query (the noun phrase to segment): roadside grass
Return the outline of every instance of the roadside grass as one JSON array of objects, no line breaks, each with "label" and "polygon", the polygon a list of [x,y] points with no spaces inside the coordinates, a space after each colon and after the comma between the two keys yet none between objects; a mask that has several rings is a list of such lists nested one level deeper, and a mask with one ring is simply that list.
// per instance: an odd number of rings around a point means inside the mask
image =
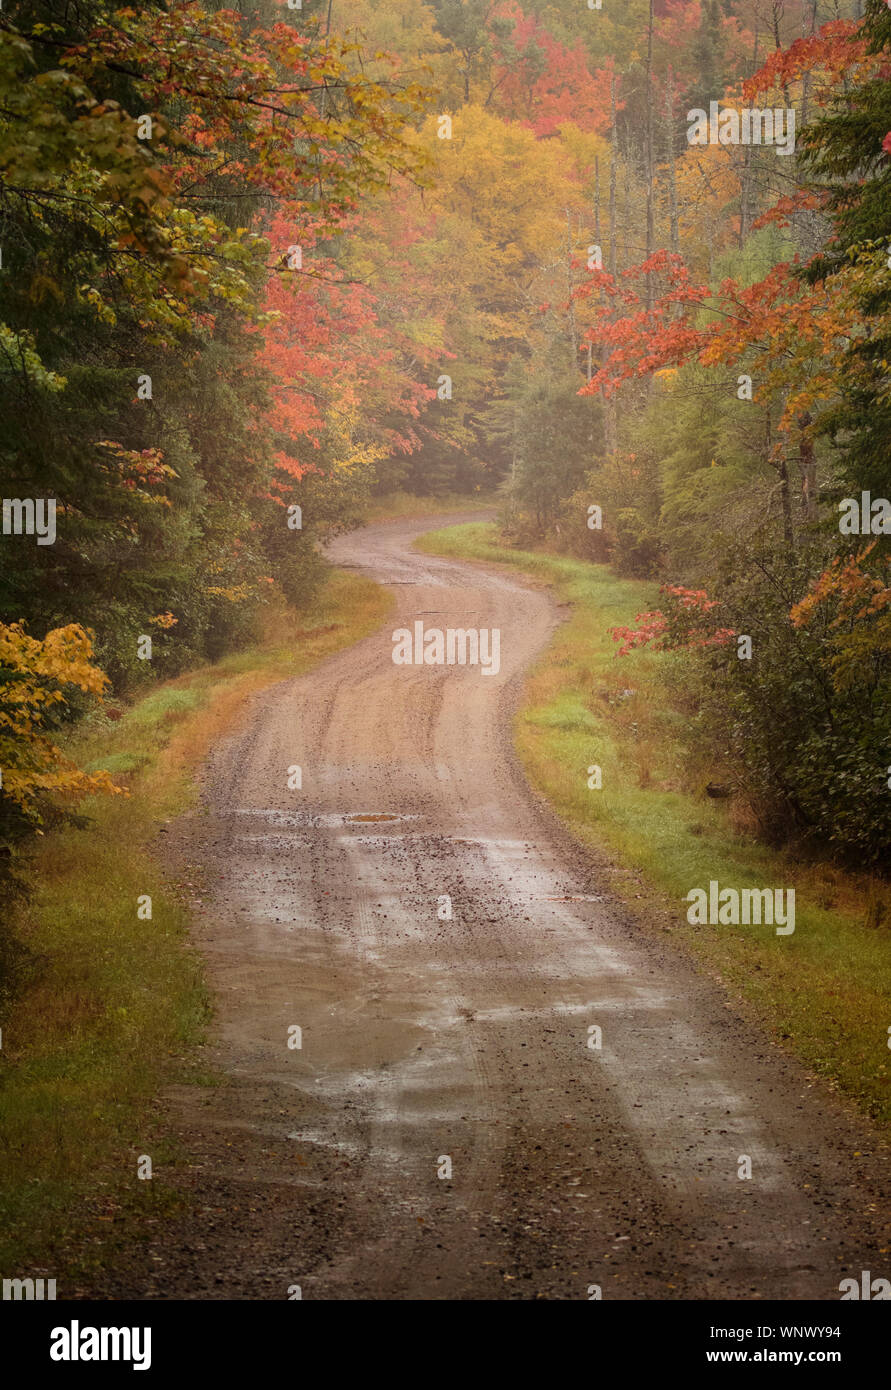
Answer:
[{"label": "roadside grass", "polygon": [[[428,533],[416,543],[419,550],[514,568],[533,581],[552,587],[558,599],[571,605],[571,615],[529,677],[515,728],[516,746],[531,784],[549,801],[578,840],[608,856],[608,886],[633,910],[643,930],[665,930],[684,943],[728,992],[815,1072],[885,1126],[891,1121],[891,942],[888,887],[876,878],[759,843],[739,806],[707,797],[704,787],[716,773],[684,736],[688,715],[674,677],[681,655],[640,650],[618,659],[608,628],[631,623],[638,612],[658,606],[655,585],[614,577],[609,568],[542,552],[514,550],[499,543],[495,525],[475,524]],[[793,936],[778,937],[771,926],[691,926],[686,919],[688,891],[715,880],[724,888],[795,887],[796,927]],[[602,791],[588,790],[587,770],[594,763],[602,768]]]},{"label": "roadside grass", "polygon": [[422,518],[455,512],[498,507],[499,495],[493,490],[481,490],[471,494],[449,493],[441,496],[421,497],[398,490],[377,497],[368,509],[365,520],[369,523],[389,520]]},{"label": "roadside grass", "polygon": [[[32,893],[10,925],[34,955],[30,983],[4,1017],[0,1061],[0,1275],[59,1277],[59,1299],[102,1264],[117,1230],[159,1213],[173,1200],[158,1183],[137,1179],[137,1159],[148,1153],[156,1171],[177,1156],[159,1136],[157,1096],[162,1087],[177,1081],[216,1084],[197,1067],[191,1047],[201,1039],[211,1008],[199,960],[188,944],[188,916],[182,889],[167,876],[158,847],[159,824],[195,804],[193,771],[255,690],[308,669],[383,623],[392,599],[370,580],[335,570],[316,606],[309,613],[270,612],[259,645],[158,686],[115,719],[98,711],[78,726],[65,751],[85,765],[112,770],[130,795],[92,798],[79,809],[91,818],[87,827],[53,830],[40,841],[31,859]],[[151,895],[151,921],[137,918],[137,897]]]}]

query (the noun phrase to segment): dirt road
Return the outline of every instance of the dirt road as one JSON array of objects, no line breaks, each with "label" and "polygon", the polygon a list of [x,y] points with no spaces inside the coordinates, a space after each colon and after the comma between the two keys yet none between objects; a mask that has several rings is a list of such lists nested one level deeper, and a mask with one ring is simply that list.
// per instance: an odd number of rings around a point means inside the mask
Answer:
[{"label": "dirt road", "polygon": [[[716,987],[695,974],[670,945],[635,929],[599,888],[595,869],[535,803],[512,757],[509,732],[524,673],[558,623],[550,597],[501,574],[418,555],[410,542],[433,521],[379,525],[338,541],[333,558],[393,586],[398,606],[391,625],[309,674],[263,693],[205,771],[205,811],[181,826],[179,852],[208,882],[196,928],[219,1011],[207,1062],[227,1075],[228,1085],[171,1094],[164,1125],[189,1160],[176,1181],[190,1193],[190,1212],[164,1230],[107,1292],[116,1296],[282,1298],[297,1284],[304,1298],[585,1299],[596,1284],[605,1298],[837,1298],[841,1276],[891,1275],[887,1226],[888,1169],[875,1141],[796,1065],[733,1013]],[[473,666],[394,665],[392,631],[418,622],[430,628],[501,629],[501,671],[487,676]],[[302,790],[288,790],[289,767],[302,768]],[[751,1156],[752,1179],[738,1177],[741,1155]],[[591,1025],[602,1029],[601,1050],[588,1046]],[[301,1029],[301,1047],[287,1046],[292,1027]]]}]

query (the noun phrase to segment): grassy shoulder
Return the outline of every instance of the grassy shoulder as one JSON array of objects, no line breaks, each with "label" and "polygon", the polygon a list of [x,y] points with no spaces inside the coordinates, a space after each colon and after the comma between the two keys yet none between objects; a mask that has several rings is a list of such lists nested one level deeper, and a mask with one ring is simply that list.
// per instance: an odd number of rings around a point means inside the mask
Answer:
[{"label": "grassy shoulder", "polygon": [[438,496],[423,497],[397,490],[376,498],[368,509],[365,519],[368,524],[381,521],[422,519],[464,511],[469,512],[497,507],[499,499],[496,492],[483,490],[469,494],[449,493]]},{"label": "grassy shoulder", "polygon": [[[160,1087],[178,1080],[201,1081],[189,1049],[200,1038],[211,1009],[199,962],[187,941],[188,916],[181,892],[166,874],[157,850],[159,825],[194,803],[193,771],[255,690],[304,671],[372,631],[384,621],[392,602],[387,592],[368,580],[336,570],[318,603],[308,615],[279,615],[260,645],[156,687],[115,721],[100,714],[79,729],[67,751],[83,765],[111,770],[130,795],[95,798],[81,808],[91,823],[47,834],[33,855],[33,892],[13,928],[34,954],[33,978],[3,1020],[0,1083],[0,1268],[7,1277],[43,1274],[59,1278],[58,1298],[67,1297],[101,1260],[118,1222],[160,1215],[158,1185],[137,1179],[137,1158],[148,1151],[155,1166],[175,1158],[160,1138],[156,1106]],[[137,916],[137,899],[151,897],[151,920]]]},{"label": "grassy shoulder", "polygon": [[[684,736],[686,712],[672,697],[671,665],[679,655],[640,650],[618,659],[608,628],[632,623],[637,612],[658,606],[653,584],[619,579],[606,567],[541,552],[519,551],[500,545],[495,525],[476,524],[427,533],[416,545],[427,552],[512,567],[552,589],[572,612],[529,677],[516,727],[516,744],[528,776],[580,841],[609,855],[610,888],[634,910],[644,929],[662,929],[684,942],[710,972],[808,1066],[882,1124],[891,1122],[891,943],[887,927],[888,890],[874,879],[774,850],[758,842],[734,808],[705,794],[710,769],[697,763]],[[694,887],[707,889],[713,879],[723,888],[794,887],[796,892],[795,934],[779,938],[769,926],[690,926],[685,895]],[[602,790],[588,790],[588,767],[595,764],[602,768]]]}]

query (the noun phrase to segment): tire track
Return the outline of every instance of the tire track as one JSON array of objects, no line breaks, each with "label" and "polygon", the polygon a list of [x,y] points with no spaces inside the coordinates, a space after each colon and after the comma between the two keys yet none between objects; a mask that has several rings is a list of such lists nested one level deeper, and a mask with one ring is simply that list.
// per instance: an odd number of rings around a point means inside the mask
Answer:
[{"label": "tire track", "polygon": [[[424,523],[378,525],[335,542],[331,557],[395,587],[393,626],[498,627],[502,636],[502,670],[489,678],[469,667],[394,666],[390,627],[256,700],[242,732],[220,745],[206,768],[203,810],[178,828],[179,855],[203,866],[210,887],[196,913],[196,936],[217,1001],[218,1022],[206,1061],[229,1079],[222,1089],[182,1088],[170,1096],[166,1124],[190,1163],[178,1178],[191,1206],[110,1288],[135,1296],[282,1298],[294,1282],[315,1298],[585,1298],[596,1283],[606,1298],[835,1298],[844,1273],[888,1273],[888,1155],[869,1130],[733,1010],[669,943],[640,933],[598,887],[596,868],[536,802],[518,771],[509,736],[524,673],[557,627],[558,613],[546,594],[488,570],[419,555],[410,546]],[[302,791],[287,791],[286,770],[296,761],[304,770]],[[302,1048],[288,1050],[288,1027],[302,1029]],[[737,1176],[742,1154],[752,1158],[752,1179]],[[588,1047],[590,1026],[602,1029],[601,1047]],[[436,1176],[447,1154],[453,1175]]]}]

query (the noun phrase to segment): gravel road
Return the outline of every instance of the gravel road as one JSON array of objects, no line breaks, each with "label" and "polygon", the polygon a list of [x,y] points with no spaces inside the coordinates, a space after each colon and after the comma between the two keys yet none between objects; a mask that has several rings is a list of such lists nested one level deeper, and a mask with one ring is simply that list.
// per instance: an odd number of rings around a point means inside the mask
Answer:
[{"label": "gravel road", "polygon": [[[331,557],[392,587],[398,608],[387,627],[309,673],[263,692],[204,769],[202,809],[169,835],[170,857],[203,887],[194,930],[218,1009],[205,1061],[227,1079],[220,1087],[179,1087],[166,1097],[161,1127],[183,1158],[171,1180],[189,1199],[98,1293],[104,1297],[284,1299],[296,1290],[311,1299],[587,1299],[596,1284],[605,1299],[837,1299],[842,1276],[890,1275],[887,1155],[869,1128],[733,1010],[716,984],[696,973],[667,936],[637,928],[598,882],[597,868],[530,793],[511,751],[511,721],[525,673],[556,628],[560,615],[548,594],[491,570],[419,555],[410,545],[439,519],[376,525],[335,542]],[[392,633],[420,621],[428,629],[500,630],[500,670],[488,676],[472,665],[394,665]],[[751,1157],[752,1179],[738,1177],[741,1155]],[[287,787],[292,766],[302,769],[302,789]]]}]

